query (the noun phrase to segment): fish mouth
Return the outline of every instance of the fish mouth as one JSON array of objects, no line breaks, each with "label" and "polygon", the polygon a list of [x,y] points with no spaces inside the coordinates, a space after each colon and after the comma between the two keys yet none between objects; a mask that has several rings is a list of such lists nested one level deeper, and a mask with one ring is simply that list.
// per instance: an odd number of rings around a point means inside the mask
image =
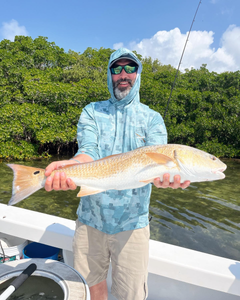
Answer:
[{"label": "fish mouth", "polygon": [[217,171],[216,174],[220,177],[218,178],[224,179],[225,178],[225,174],[221,171]]},{"label": "fish mouth", "polygon": [[227,168],[225,165],[225,167],[218,169],[212,170],[212,174],[213,173],[219,176],[219,178],[223,179],[224,177],[225,179],[225,174],[223,173],[226,169]]}]

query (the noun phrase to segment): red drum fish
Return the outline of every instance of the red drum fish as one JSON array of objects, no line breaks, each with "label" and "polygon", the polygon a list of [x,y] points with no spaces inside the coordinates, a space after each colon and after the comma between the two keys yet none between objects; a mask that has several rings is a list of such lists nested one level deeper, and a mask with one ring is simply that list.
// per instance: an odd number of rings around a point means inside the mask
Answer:
[{"label": "red drum fish", "polygon": [[[188,180],[192,182],[212,181],[225,178],[224,172],[226,169],[226,165],[216,157],[210,154],[195,148],[183,145],[175,144],[145,146],[125,153],[113,155],[91,162],[64,166],[52,172],[51,177],[57,172],[65,172],[67,178],[71,178],[77,186],[82,186],[77,196],[80,197],[95,194],[114,189],[118,190],[133,189],[142,187],[152,182],[157,177],[163,178],[163,174],[170,173],[170,181],[172,182],[175,175],[181,175],[181,182]],[[26,198],[38,190],[44,187],[46,179],[44,169],[37,168],[14,164],[8,164],[14,173],[12,196],[8,204],[13,205]]]}]

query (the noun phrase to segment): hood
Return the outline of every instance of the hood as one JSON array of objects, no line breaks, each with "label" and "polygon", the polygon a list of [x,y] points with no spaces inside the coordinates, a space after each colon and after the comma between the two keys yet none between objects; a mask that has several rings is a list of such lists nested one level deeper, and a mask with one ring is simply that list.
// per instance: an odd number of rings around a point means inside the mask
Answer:
[{"label": "hood", "polygon": [[[131,51],[125,48],[120,48],[111,54],[108,66],[107,76],[108,88],[111,95],[111,97],[110,102],[114,104],[121,105],[126,105],[133,101],[134,99],[139,102],[140,100],[139,96],[140,84],[141,79],[142,65],[140,61],[135,54]],[[113,86],[111,73],[109,68],[116,59],[120,58],[121,57],[128,58],[135,61],[138,64],[139,68],[138,66],[137,76],[134,84],[132,88],[127,96],[121,100],[116,99],[113,92]]]}]

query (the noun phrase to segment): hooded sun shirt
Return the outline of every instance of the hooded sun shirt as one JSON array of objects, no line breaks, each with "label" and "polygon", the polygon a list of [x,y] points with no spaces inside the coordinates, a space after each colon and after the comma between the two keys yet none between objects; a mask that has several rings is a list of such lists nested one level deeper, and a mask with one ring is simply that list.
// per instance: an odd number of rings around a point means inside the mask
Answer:
[{"label": "hooded sun shirt", "polygon": [[[111,155],[122,153],[133,150],[139,147],[167,143],[167,132],[161,115],[140,102],[139,92],[142,67],[141,63],[134,53],[123,47],[111,54],[108,67],[108,87],[111,97],[109,100],[91,103],[84,108],[80,117],[77,130],[77,136],[79,149],[76,155],[83,154],[87,154],[95,160]],[[149,204],[151,191],[151,183],[143,187],[135,189],[119,190],[109,190],[105,192],[89,196],[82,197],[77,212],[79,221],[108,234],[114,234],[123,231],[142,228],[148,225]],[[121,100],[117,100],[114,95],[112,77],[109,67],[113,61],[121,57],[129,58],[139,65],[135,82],[128,95]]]}]

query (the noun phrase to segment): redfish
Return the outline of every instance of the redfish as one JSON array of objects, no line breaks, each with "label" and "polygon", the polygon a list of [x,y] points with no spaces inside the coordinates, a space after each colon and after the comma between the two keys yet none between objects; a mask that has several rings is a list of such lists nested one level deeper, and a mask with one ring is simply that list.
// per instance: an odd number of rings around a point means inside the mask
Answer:
[{"label": "redfish", "polygon": [[[221,160],[210,154],[195,148],[183,145],[173,144],[162,145],[146,146],[125,153],[113,155],[91,162],[64,166],[52,172],[50,176],[52,176],[57,172],[65,172],[67,178],[71,178],[77,186],[82,186],[77,196],[80,197],[100,193],[109,190],[122,190],[139,188],[153,182],[154,179],[158,177],[162,180],[164,173],[170,173],[170,181],[172,182],[175,175],[181,175],[181,182],[188,180],[192,182],[212,181],[225,178],[224,171],[226,170],[226,166]],[[14,171],[14,177],[12,191],[12,197],[7,205],[13,205],[26,198],[38,190],[44,187],[46,179],[44,169],[30,167],[14,164],[7,164]]]}]

